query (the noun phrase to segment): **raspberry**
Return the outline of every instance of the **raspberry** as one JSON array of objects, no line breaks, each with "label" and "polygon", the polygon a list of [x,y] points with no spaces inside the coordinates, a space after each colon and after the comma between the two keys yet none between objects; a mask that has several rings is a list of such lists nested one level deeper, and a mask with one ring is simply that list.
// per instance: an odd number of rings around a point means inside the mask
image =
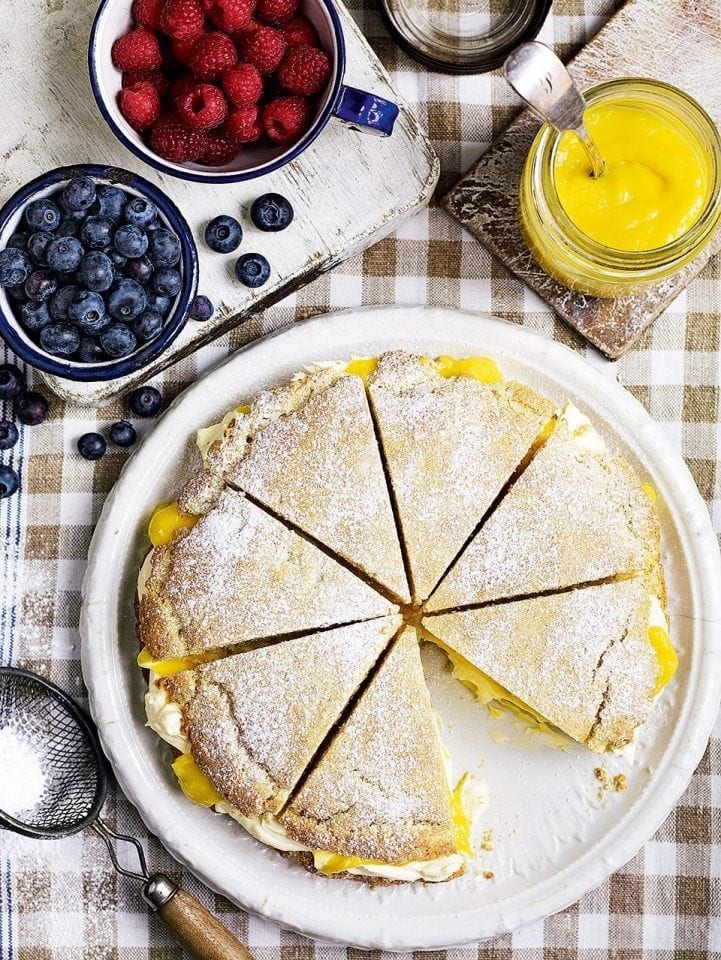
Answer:
[{"label": "raspberry", "polygon": [[130,87],[137,83],[145,81],[152,83],[161,98],[168,89],[168,81],[160,72],[156,71],[132,70],[130,71],[125,71],[122,76],[122,88]]},{"label": "raspberry", "polygon": [[163,8],[161,20],[161,28],[169,36],[175,39],[182,40],[198,36],[203,30],[205,19],[203,10],[198,0],[166,0]]},{"label": "raspberry", "polygon": [[161,117],[150,133],[150,148],[161,157],[167,160],[178,163],[196,161],[202,156],[208,146],[208,137],[203,131],[193,130],[188,127],[180,120],[172,116]]},{"label": "raspberry", "polygon": [[245,63],[237,66],[228,71],[223,75],[222,84],[228,98],[235,104],[256,103],[261,97],[263,90],[263,84],[261,76],[256,67],[249,63]]},{"label": "raspberry", "polygon": [[296,96],[278,98],[268,103],[263,112],[263,127],[270,140],[277,144],[287,144],[297,141],[308,126],[309,111],[308,102],[302,97]]},{"label": "raspberry", "polygon": [[183,65],[189,65],[193,49],[196,43],[204,33],[203,31],[200,35],[182,39],[173,39],[171,42],[171,48],[172,54],[176,61]]},{"label": "raspberry", "polygon": [[259,18],[266,23],[271,25],[278,26],[287,22],[294,14],[298,6],[298,0],[258,0],[256,13]]},{"label": "raspberry", "polygon": [[180,117],[193,129],[209,130],[219,126],[224,122],[228,114],[228,106],[222,91],[216,86],[207,83],[197,85],[177,100],[177,107]]},{"label": "raspberry", "polygon": [[255,8],[255,0],[216,0],[208,10],[208,16],[219,29],[227,33],[231,33],[242,28],[250,18]]},{"label": "raspberry", "polygon": [[150,81],[139,81],[121,90],[119,98],[119,104],[121,112],[130,125],[136,130],[141,131],[147,129],[157,121],[160,115],[160,98],[156,88]]},{"label": "raspberry", "polygon": [[251,15],[242,27],[232,32],[231,37],[236,44],[240,44],[245,37],[255,32],[261,24]]},{"label": "raspberry", "polygon": [[136,24],[141,27],[145,27],[155,31],[160,30],[160,21],[164,0],[134,0],[132,7],[132,15]]},{"label": "raspberry", "polygon": [[323,51],[304,45],[294,45],[286,54],[278,70],[277,78],[281,85],[291,93],[308,96],[318,93],[326,84],[330,71],[330,63],[328,57]]},{"label": "raspberry", "polygon": [[161,66],[162,56],[156,35],[151,31],[145,28],[138,28],[125,35],[118,38],[114,43],[112,49],[112,60],[115,66],[121,71],[132,70],[154,70]]},{"label": "raspberry", "polygon": [[208,136],[208,144],[200,162],[210,166],[224,166],[234,160],[240,149],[239,144],[220,134],[213,133]]},{"label": "raspberry", "polygon": [[263,130],[259,120],[259,114],[258,107],[254,104],[245,104],[237,107],[230,112],[226,125],[225,130],[229,138],[239,143],[249,143],[257,141],[262,135]]},{"label": "raspberry", "polygon": [[261,74],[271,74],[277,69],[287,49],[287,44],[283,35],[272,27],[261,25],[256,30],[241,41],[241,46],[244,58],[258,69]]},{"label": "raspberry", "polygon": [[284,37],[289,45],[301,44],[313,47],[320,47],[320,41],[317,33],[314,28],[304,16],[300,15],[296,15],[289,20],[282,30]]},{"label": "raspberry", "polygon": [[169,92],[169,98],[172,103],[177,105],[178,101],[184,97],[188,93],[196,86],[196,80],[191,74],[186,73],[177,78],[171,86]]},{"label": "raspberry", "polygon": [[200,38],[193,48],[189,64],[197,79],[202,81],[213,80],[221,76],[227,70],[235,66],[238,61],[238,54],[232,41],[226,34],[219,32],[211,32]]}]

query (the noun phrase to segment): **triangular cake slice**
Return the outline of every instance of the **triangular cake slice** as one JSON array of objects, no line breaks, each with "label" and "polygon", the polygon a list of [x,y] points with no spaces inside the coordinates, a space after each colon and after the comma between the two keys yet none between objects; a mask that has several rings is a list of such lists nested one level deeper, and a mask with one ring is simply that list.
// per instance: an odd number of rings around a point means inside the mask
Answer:
[{"label": "triangular cake slice", "polygon": [[[239,654],[164,678],[155,678],[145,699],[150,726],[188,755],[223,800],[234,808],[234,814],[252,818],[280,810],[329,732],[399,627],[402,618],[393,616],[308,635]],[[189,763],[180,763],[181,783],[187,782]]]},{"label": "triangular cake slice", "polygon": [[659,526],[651,496],[630,465],[621,457],[612,455],[588,419],[569,403],[554,430],[435,591],[426,607],[428,611],[446,610],[513,596],[524,596],[614,577],[634,575],[651,569],[659,557]]},{"label": "triangular cake slice", "polygon": [[553,404],[526,385],[503,381],[496,365],[482,357],[456,361],[445,357],[438,361],[396,350],[380,357],[376,368],[368,379],[368,390],[395,499],[410,568],[415,600],[425,601],[555,413]]},{"label": "triangular cake slice", "polygon": [[199,444],[207,467],[325,546],[404,602],[410,598],[390,500],[362,377],[345,373],[345,365],[335,364],[295,377],[290,383],[260,394],[250,407],[231,412],[222,423],[199,433]]},{"label": "triangular cake slice", "polygon": [[668,635],[661,570],[656,581],[641,577],[581,588],[567,592],[425,617],[423,624],[427,636],[447,652],[457,677],[476,693],[481,702],[504,701],[526,710],[599,753],[620,748],[632,740],[635,730],[646,721],[656,696],[674,673],[677,660]]},{"label": "triangular cake slice", "polygon": [[452,798],[444,752],[424,678],[415,631],[407,626],[395,641],[353,709],[277,821],[297,849],[312,852],[316,869],[327,874],[346,873],[367,879],[447,880],[464,872],[464,858],[459,851],[452,809]]},{"label": "triangular cake slice", "polygon": [[321,550],[236,491],[226,490],[210,510],[175,540],[153,548],[142,567],[138,587],[138,627],[140,641],[153,659],[180,658],[263,638],[294,634],[395,613],[398,608]]}]

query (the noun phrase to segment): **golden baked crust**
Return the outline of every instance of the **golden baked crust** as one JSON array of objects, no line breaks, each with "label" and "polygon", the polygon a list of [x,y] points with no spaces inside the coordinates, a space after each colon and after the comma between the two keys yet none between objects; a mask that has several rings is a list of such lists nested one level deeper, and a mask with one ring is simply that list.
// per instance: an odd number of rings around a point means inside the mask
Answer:
[{"label": "golden baked crust", "polygon": [[154,548],[150,557],[150,573],[140,591],[138,627],[140,641],[155,659],[185,656],[267,637],[281,636],[396,613],[396,607],[322,551],[235,491],[224,490],[217,503],[194,527],[170,544]]},{"label": "golden baked crust", "polygon": [[391,647],[361,697],[278,819],[291,837],[309,848],[393,864],[433,860],[457,853],[450,804],[450,796],[439,735],[423,673],[415,630],[406,626]]},{"label": "golden baked crust", "polygon": [[387,486],[363,383],[359,377],[344,374],[342,364],[295,377],[290,383],[260,394],[254,401],[249,414],[240,413],[230,419],[221,436],[211,443],[204,458],[208,469],[251,496],[325,546],[405,603],[410,599]]},{"label": "golden baked crust", "polygon": [[598,752],[618,749],[631,741],[637,727],[646,721],[652,706],[659,666],[648,635],[653,589],[662,584],[662,571],[649,578],[640,577],[576,589],[562,593],[426,617],[422,624],[429,633],[565,733]]},{"label": "golden baked crust", "polygon": [[591,449],[583,445],[581,434],[562,418],[550,436],[434,592],[425,608],[430,612],[457,608],[507,597],[519,597],[614,577],[647,573],[657,564],[660,551],[660,531],[656,512],[634,469],[620,456],[614,456],[604,448]]},{"label": "golden baked crust", "polygon": [[183,733],[189,738],[192,757],[224,799],[246,816],[278,813],[328,733],[402,622],[398,615],[297,638],[216,661],[159,680],[160,685],[181,709]]},{"label": "golden baked crust", "polygon": [[555,412],[554,404],[527,386],[512,382],[483,383],[470,377],[442,377],[425,358],[402,351],[383,354],[368,381],[368,391],[393,492],[411,572],[414,600],[423,601],[428,597]]}]

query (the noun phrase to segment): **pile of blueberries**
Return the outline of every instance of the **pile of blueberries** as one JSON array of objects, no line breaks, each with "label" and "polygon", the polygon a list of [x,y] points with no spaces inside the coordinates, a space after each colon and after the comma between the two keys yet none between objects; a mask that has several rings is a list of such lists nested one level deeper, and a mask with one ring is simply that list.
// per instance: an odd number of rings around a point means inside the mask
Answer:
[{"label": "pile of blueberries", "polygon": [[[122,358],[159,336],[182,285],[180,243],[176,233],[164,225],[154,202],[87,176],[77,176],[50,197],[31,201],[24,210],[22,225],[0,253],[0,284],[6,288],[9,297],[16,303],[20,323],[34,341],[49,354],[89,364]],[[206,303],[199,312],[207,313]]]}]

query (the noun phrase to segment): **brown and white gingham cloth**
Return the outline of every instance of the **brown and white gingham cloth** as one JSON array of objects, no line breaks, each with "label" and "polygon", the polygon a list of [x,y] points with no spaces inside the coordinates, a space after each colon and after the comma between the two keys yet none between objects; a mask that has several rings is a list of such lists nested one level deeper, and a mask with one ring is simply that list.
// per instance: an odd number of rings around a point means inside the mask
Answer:
[{"label": "brown and white gingham cloth", "polygon": [[[657,835],[617,875],[562,913],[490,942],[434,955],[440,960],[543,960],[600,960],[605,957],[658,960],[708,960],[721,957],[721,723],[687,791]],[[42,672],[81,698],[78,626],[81,582],[92,528],[126,455],[114,449],[93,466],[74,453],[77,436],[128,414],[119,401],[94,412],[54,401],[48,423],[26,430],[10,459],[21,467],[22,494],[0,503],[3,545],[0,577],[0,659]],[[591,350],[441,210],[432,206],[380,243],[199,354],[166,371],[157,383],[168,400],[230,351],[272,329],[310,315],[361,304],[422,303],[485,310],[533,328],[592,356]],[[134,885],[115,876],[99,840],[88,833],[56,843],[27,840],[0,832],[0,960],[178,960],[183,954],[140,903]],[[617,378],[638,397],[682,453],[721,533],[721,482],[718,459],[721,442],[720,387],[721,265],[717,257],[632,352],[616,365]],[[455,77],[425,72],[396,48],[370,3],[352,11],[402,91],[426,124],[442,162],[440,197],[508,122],[517,108],[499,75]],[[186,874],[182,883],[218,914],[249,946],[259,960],[354,960],[359,952],[312,942],[237,909]],[[557,0],[541,36],[565,58],[573,54],[619,6],[618,0]],[[147,837],[141,823],[123,798],[111,798],[107,815],[121,830]],[[146,841],[151,866],[177,876],[182,873],[153,837]]]}]

